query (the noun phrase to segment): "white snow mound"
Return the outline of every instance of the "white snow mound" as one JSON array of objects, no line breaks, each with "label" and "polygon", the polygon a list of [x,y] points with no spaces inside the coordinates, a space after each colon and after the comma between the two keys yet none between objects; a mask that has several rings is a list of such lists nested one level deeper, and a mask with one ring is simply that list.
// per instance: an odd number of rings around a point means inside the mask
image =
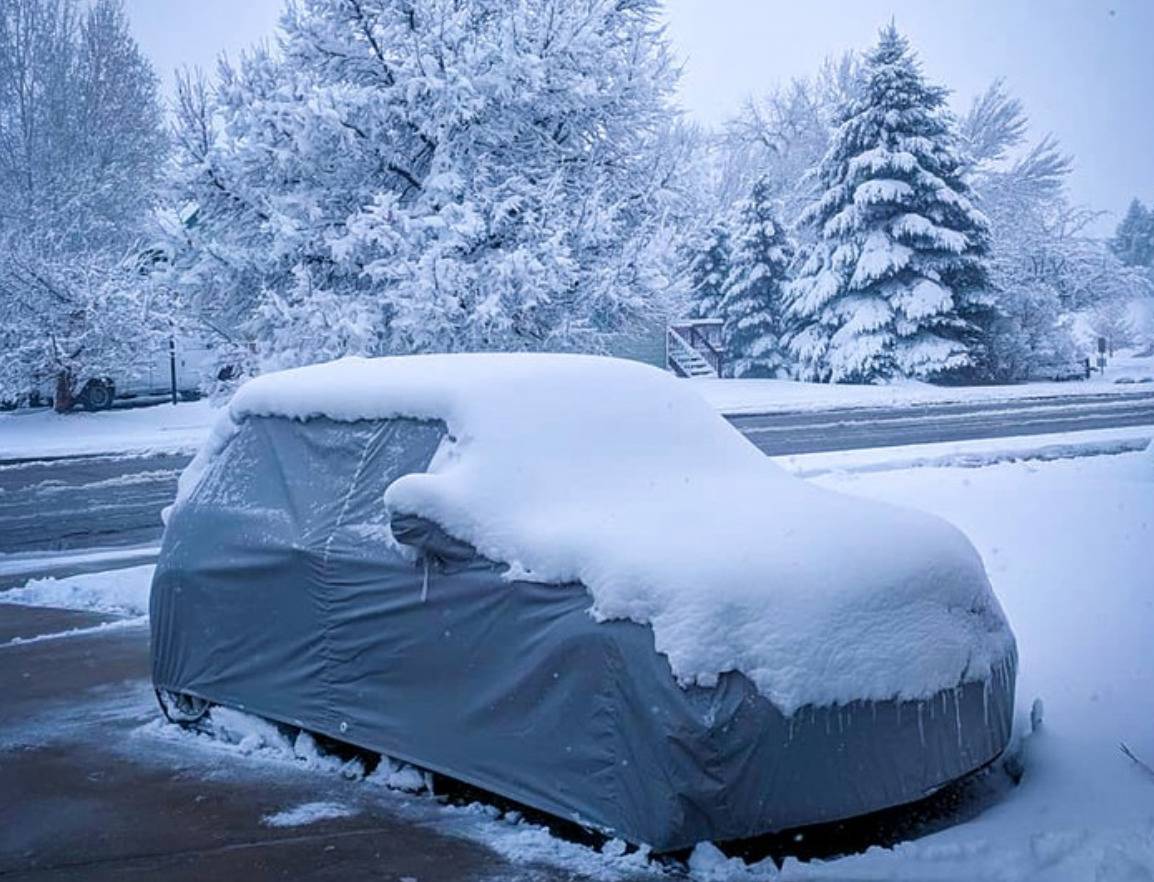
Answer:
[{"label": "white snow mound", "polygon": [[582,582],[592,594],[592,614],[600,620],[627,619],[652,626],[657,646],[682,684],[712,685],[721,673],[740,670],[782,711],[859,699],[920,698],[969,680],[985,679],[1013,648],[1013,639],[976,551],[959,530],[934,516],[824,490],[791,476],[754,448],[687,384],[658,369],[634,362],[580,355],[458,354],[344,360],[257,377],[239,389],[202,451],[182,478],[180,499],[187,498],[206,465],[249,415],[348,421],[402,417],[443,420],[450,430],[427,473],[401,477],[384,496],[389,511],[427,517],[522,578],[547,583]]}]

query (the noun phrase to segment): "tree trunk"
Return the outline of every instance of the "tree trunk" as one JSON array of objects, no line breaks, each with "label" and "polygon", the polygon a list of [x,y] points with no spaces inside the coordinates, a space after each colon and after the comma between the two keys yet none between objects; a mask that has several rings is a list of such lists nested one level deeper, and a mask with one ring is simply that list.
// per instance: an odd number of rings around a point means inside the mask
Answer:
[{"label": "tree trunk", "polygon": [[70,371],[64,370],[57,373],[54,400],[54,410],[58,413],[64,413],[70,410],[74,405],[73,382]]}]

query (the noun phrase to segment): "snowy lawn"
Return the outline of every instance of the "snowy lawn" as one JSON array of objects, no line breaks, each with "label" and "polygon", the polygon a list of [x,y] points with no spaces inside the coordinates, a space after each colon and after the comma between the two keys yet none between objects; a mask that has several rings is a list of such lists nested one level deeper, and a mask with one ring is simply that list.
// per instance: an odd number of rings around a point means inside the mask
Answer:
[{"label": "snowy lawn", "polygon": [[21,411],[0,414],[0,462],[5,460],[116,453],[195,452],[206,436],[214,415],[214,407],[206,400],[176,404],[164,404],[141,408],[113,410],[93,413],[76,412],[60,415],[49,410]]}]

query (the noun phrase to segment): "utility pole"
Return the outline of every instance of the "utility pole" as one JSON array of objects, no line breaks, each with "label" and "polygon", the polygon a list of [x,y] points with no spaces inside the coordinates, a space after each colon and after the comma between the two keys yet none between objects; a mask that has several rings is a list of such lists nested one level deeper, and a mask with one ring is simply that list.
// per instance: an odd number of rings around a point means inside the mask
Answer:
[{"label": "utility pole", "polygon": [[170,369],[171,401],[174,406],[178,403],[177,379],[175,344],[174,337],[170,334],[169,343]]}]

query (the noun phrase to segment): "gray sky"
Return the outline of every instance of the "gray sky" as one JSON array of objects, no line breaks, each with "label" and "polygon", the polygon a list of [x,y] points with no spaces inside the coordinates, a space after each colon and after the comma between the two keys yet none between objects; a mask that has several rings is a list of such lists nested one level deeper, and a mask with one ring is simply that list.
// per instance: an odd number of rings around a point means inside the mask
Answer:
[{"label": "gray sky", "polygon": [[[1134,195],[1154,201],[1154,0],[970,0],[961,3],[936,0],[669,0],[670,37],[685,66],[680,95],[686,109],[705,124],[718,124],[737,108],[746,95],[765,91],[775,83],[812,72],[825,56],[871,45],[879,27],[893,17],[921,54],[927,75],[955,90],[954,105],[959,111],[996,76],[1005,76],[1012,91],[1024,99],[1036,136],[1052,131],[1078,162],[1071,184],[1074,199],[1111,213],[1097,227],[1108,232]],[[168,85],[175,67],[194,64],[211,69],[220,50],[231,53],[274,33],[282,0],[125,0],[135,33]]]}]

